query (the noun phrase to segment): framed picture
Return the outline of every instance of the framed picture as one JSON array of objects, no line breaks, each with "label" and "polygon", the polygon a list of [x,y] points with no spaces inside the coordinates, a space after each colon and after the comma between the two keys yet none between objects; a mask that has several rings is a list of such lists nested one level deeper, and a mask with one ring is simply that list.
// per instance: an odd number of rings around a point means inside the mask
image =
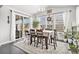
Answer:
[{"label": "framed picture", "polygon": [[7,16],[8,20],[7,21],[8,25],[10,23],[9,18],[9,16]]},{"label": "framed picture", "polygon": [[50,21],[51,21],[51,17],[47,17],[47,20]]}]

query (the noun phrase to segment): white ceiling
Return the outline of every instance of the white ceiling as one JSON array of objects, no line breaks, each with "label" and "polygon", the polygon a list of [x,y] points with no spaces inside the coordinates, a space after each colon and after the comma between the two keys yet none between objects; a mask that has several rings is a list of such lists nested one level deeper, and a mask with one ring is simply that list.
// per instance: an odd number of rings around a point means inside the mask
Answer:
[{"label": "white ceiling", "polygon": [[54,8],[63,7],[71,7],[71,5],[61,5],[63,6],[59,5],[7,5],[8,7],[13,8],[20,11],[24,12],[26,15],[26,13],[31,14],[37,13],[38,12],[40,8],[45,8],[50,7]]},{"label": "white ceiling", "polygon": [[34,5],[8,5],[9,7],[15,9],[29,14],[33,14],[38,12],[40,8],[46,7],[46,6]]}]

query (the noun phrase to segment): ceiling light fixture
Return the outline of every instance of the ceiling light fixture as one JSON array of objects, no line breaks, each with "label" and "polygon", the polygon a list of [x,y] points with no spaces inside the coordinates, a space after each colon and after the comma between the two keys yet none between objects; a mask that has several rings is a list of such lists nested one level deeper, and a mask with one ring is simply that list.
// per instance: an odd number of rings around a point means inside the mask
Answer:
[{"label": "ceiling light fixture", "polygon": [[40,12],[44,12],[45,10],[45,8],[40,8],[39,10]]}]

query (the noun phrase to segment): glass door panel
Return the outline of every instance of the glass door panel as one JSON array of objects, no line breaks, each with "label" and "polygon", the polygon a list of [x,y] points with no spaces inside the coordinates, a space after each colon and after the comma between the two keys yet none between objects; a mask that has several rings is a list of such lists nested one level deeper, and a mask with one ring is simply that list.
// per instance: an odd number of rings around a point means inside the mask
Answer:
[{"label": "glass door panel", "polygon": [[17,39],[22,37],[22,32],[23,28],[22,30],[23,26],[23,17],[21,16],[17,15],[15,16],[16,18],[16,23],[15,21],[16,27],[16,32],[15,30],[16,34],[15,32],[16,37],[15,35],[16,39]]}]

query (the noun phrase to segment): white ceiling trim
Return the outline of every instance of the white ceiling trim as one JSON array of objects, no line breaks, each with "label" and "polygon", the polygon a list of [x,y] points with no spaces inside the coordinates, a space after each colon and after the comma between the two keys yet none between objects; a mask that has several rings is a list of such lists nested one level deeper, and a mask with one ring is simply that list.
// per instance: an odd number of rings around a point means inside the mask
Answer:
[{"label": "white ceiling trim", "polygon": [[21,14],[26,16],[30,16],[28,17],[32,16],[32,15],[19,10],[15,9],[16,8],[12,8],[8,6],[6,7],[9,8],[9,9],[14,11],[16,13]]}]

